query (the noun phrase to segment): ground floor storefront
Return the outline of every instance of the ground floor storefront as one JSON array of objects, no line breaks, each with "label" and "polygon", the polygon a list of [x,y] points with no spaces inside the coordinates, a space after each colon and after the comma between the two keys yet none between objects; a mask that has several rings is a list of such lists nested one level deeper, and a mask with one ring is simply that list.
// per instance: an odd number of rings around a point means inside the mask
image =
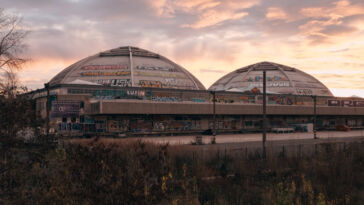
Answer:
[{"label": "ground floor storefront", "polygon": [[[262,117],[257,115],[217,115],[215,118],[211,115],[119,115],[97,115],[93,116],[67,117],[51,119],[51,125],[54,132],[65,135],[80,135],[90,133],[95,133],[113,135],[131,134],[132,135],[171,135],[201,133],[210,134],[214,129],[219,133],[231,133],[238,132],[242,133],[249,132],[260,132],[262,127]],[[313,116],[296,116],[270,115],[268,118],[268,130],[271,131],[275,128],[289,128],[295,132],[312,132],[313,128]],[[335,130],[339,126],[346,126],[352,129],[359,129],[364,128],[364,117],[359,116],[355,117],[351,116],[318,116],[316,123],[316,130]]]}]

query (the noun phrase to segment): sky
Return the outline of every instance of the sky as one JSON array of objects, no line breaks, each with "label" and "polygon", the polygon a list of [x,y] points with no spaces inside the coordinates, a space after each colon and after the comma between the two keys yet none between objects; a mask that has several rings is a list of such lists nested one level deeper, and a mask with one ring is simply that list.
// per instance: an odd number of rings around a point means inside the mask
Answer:
[{"label": "sky", "polygon": [[269,61],[297,68],[314,76],[322,82],[337,96],[349,96],[354,95],[364,97],[364,0],[358,0],[161,0],[0,0],[0,5],[7,12],[22,16],[23,27],[30,32],[25,40],[28,50],[23,54],[31,59],[24,67],[19,76],[23,83],[33,89],[40,88],[61,70],[83,58],[102,51],[122,46],[135,46],[158,53],[170,59],[188,70],[200,80],[207,88],[224,75],[239,68],[262,61]]}]

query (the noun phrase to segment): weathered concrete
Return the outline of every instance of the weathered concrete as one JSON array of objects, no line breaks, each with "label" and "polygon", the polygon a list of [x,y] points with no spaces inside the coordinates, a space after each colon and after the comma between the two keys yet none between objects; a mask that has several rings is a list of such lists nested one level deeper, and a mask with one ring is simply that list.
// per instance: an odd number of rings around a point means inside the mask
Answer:
[{"label": "weathered concrete", "polygon": [[[199,103],[177,102],[155,102],[149,101],[127,100],[104,100],[99,102],[99,109],[94,109],[90,114],[169,114],[212,115],[213,107],[212,103]],[[222,104],[218,103],[216,106],[216,113],[226,115],[258,115],[262,114],[262,105],[244,104]],[[313,107],[309,106],[301,106],[269,105],[267,109],[267,114],[272,115],[313,115]],[[325,107],[317,106],[317,115],[352,116],[364,116],[364,108],[355,107]]]}]

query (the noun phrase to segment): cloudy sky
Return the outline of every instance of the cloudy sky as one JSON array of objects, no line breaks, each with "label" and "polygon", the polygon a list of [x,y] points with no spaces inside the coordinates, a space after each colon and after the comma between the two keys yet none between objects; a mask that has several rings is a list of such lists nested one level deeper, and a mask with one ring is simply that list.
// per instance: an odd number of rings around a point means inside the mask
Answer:
[{"label": "cloudy sky", "polygon": [[83,58],[104,50],[127,45],[135,46],[156,52],[174,61],[187,69],[198,78],[207,88],[215,81],[227,73],[244,66],[262,61],[270,61],[298,68],[316,77],[329,87],[335,95],[341,96],[358,95],[364,97],[364,0],[190,0],[0,0],[0,5],[8,12],[23,16],[23,25],[30,33],[26,40],[28,47],[27,54],[32,60],[19,75],[24,83],[32,88],[38,88],[60,71],[69,65]]}]

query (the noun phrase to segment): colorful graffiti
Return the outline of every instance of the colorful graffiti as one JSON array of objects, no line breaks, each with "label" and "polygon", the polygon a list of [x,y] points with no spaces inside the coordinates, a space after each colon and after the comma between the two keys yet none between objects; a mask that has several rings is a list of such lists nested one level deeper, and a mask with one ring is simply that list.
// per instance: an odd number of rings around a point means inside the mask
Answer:
[{"label": "colorful graffiti", "polygon": [[[266,85],[268,87],[289,87],[290,85],[291,84],[287,81],[282,81],[278,82],[267,82]],[[259,88],[263,87],[263,83],[258,82],[256,83],[249,83],[248,87],[249,86],[250,87],[261,87]]]},{"label": "colorful graffiti", "polygon": [[165,80],[166,84],[175,85],[177,85],[178,81],[174,78],[165,78]]},{"label": "colorful graffiti", "polygon": [[319,85],[321,84],[309,83],[310,84],[306,83],[295,83],[295,87],[308,88],[323,88],[323,86]]},{"label": "colorful graffiti", "polygon": [[279,95],[277,96],[269,96],[268,99],[268,104],[272,104],[287,105],[292,105],[294,104],[294,100],[289,96],[283,96]]},{"label": "colorful graffiti", "polygon": [[83,70],[127,70],[128,68],[129,67],[125,64],[122,64],[118,65],[88,65],[81,68]]},{"label": "colorful graffiti", "polygon": [[132,73],[130,71],[126,71],[110,72],[102,72],[98,71],[100,72],[83,72],[82,71],[81,76],[128,76]]},{"label": "colorful graffiti", "polygon": [[162,67],[158,66],[146,65],[140,65],[136,66],[136,69],[139,70],[158,71],[169,72],[181,72],[177,69],[172,67]]},{"label": "colorful graffiti", "polygon": [[132,86],[131,79],[101,79],[92,81],[93,82],[104,85],[108,86],[125,87],[130,87]]},{"label": "colorful graffiti", "polygon": [[201,98],[192,98],[192,102],[206,102],[206,100]]},{"label": "colorful graffiti", "polygon": [[180,98],[176,97],[162,97],[154,96],[150,99],[152,99],[152,101],[169,102],[180,102],[181,100]]},{"label": "colorful graffiti", "polygon": [[249,97],[247,96],[239,96],[239,98],[240,102],[245,103],[249,103],[250,101],[249,102]]},{"label": "colorful graffiti", "polygon": [[163,86],[161,82],[159,81],[144,80],[140,80],[139,83],[140,86],[143,87],[158,88],[162,88]]},{"label": "colorful graffiti", "polygon": [[142,90],[96,90],[94,94],[95,98],[98,99],[143,99],[145,95],[146,91]]},{"label": "colorful graffiti", "polygon": [[[267,76],[267,87],[288,87],[290,86],[290,82],[287,79],[287,78],[279,76]],[[259,76],[251,76],[244,81],[249,82],[250,82],[249,85],[251,87],[263,87],[263,76]]]},{"label": "colorful graffiti", "polygon": [[298,95],[313,95],[313,91],[310,89],[303,89],[297,88],[296,91]]},{"label": "colorful graffiti", "polygon": [[69,123],[61,122],[63,123],[58,123],[58,131],[62,132],[63,131],[81,131],[82,129],[82,125],[79,123]]},{"label": "colorful graffiti", "polygon": [[[287,78],[279,76],[267,76],[267,80],[268,82],[273,81],[287,81]],[[263,76],[251,76],[245,81],[252,82],[263,82]]]},{"label": "colorful graffiti", "polygon": [[108,120],[108,131],[111,132],[124,132],[124,133],[128,131],[129,129],[129,120]]},{"label": "colorful graffiti", "polygon": [[185,74],[181,73],[173,73],[169,72],[163,73],[156,73],[150,72],[136,71],[135,70],[134,75],[139,76],[144,76],[157,77],[174,78],[187,79]]},{"label": "colorful graffiti", "polygon": [[328,106],[334,106],[351,107],[364,107],[364,101],[347,100],[328,100]]}]

